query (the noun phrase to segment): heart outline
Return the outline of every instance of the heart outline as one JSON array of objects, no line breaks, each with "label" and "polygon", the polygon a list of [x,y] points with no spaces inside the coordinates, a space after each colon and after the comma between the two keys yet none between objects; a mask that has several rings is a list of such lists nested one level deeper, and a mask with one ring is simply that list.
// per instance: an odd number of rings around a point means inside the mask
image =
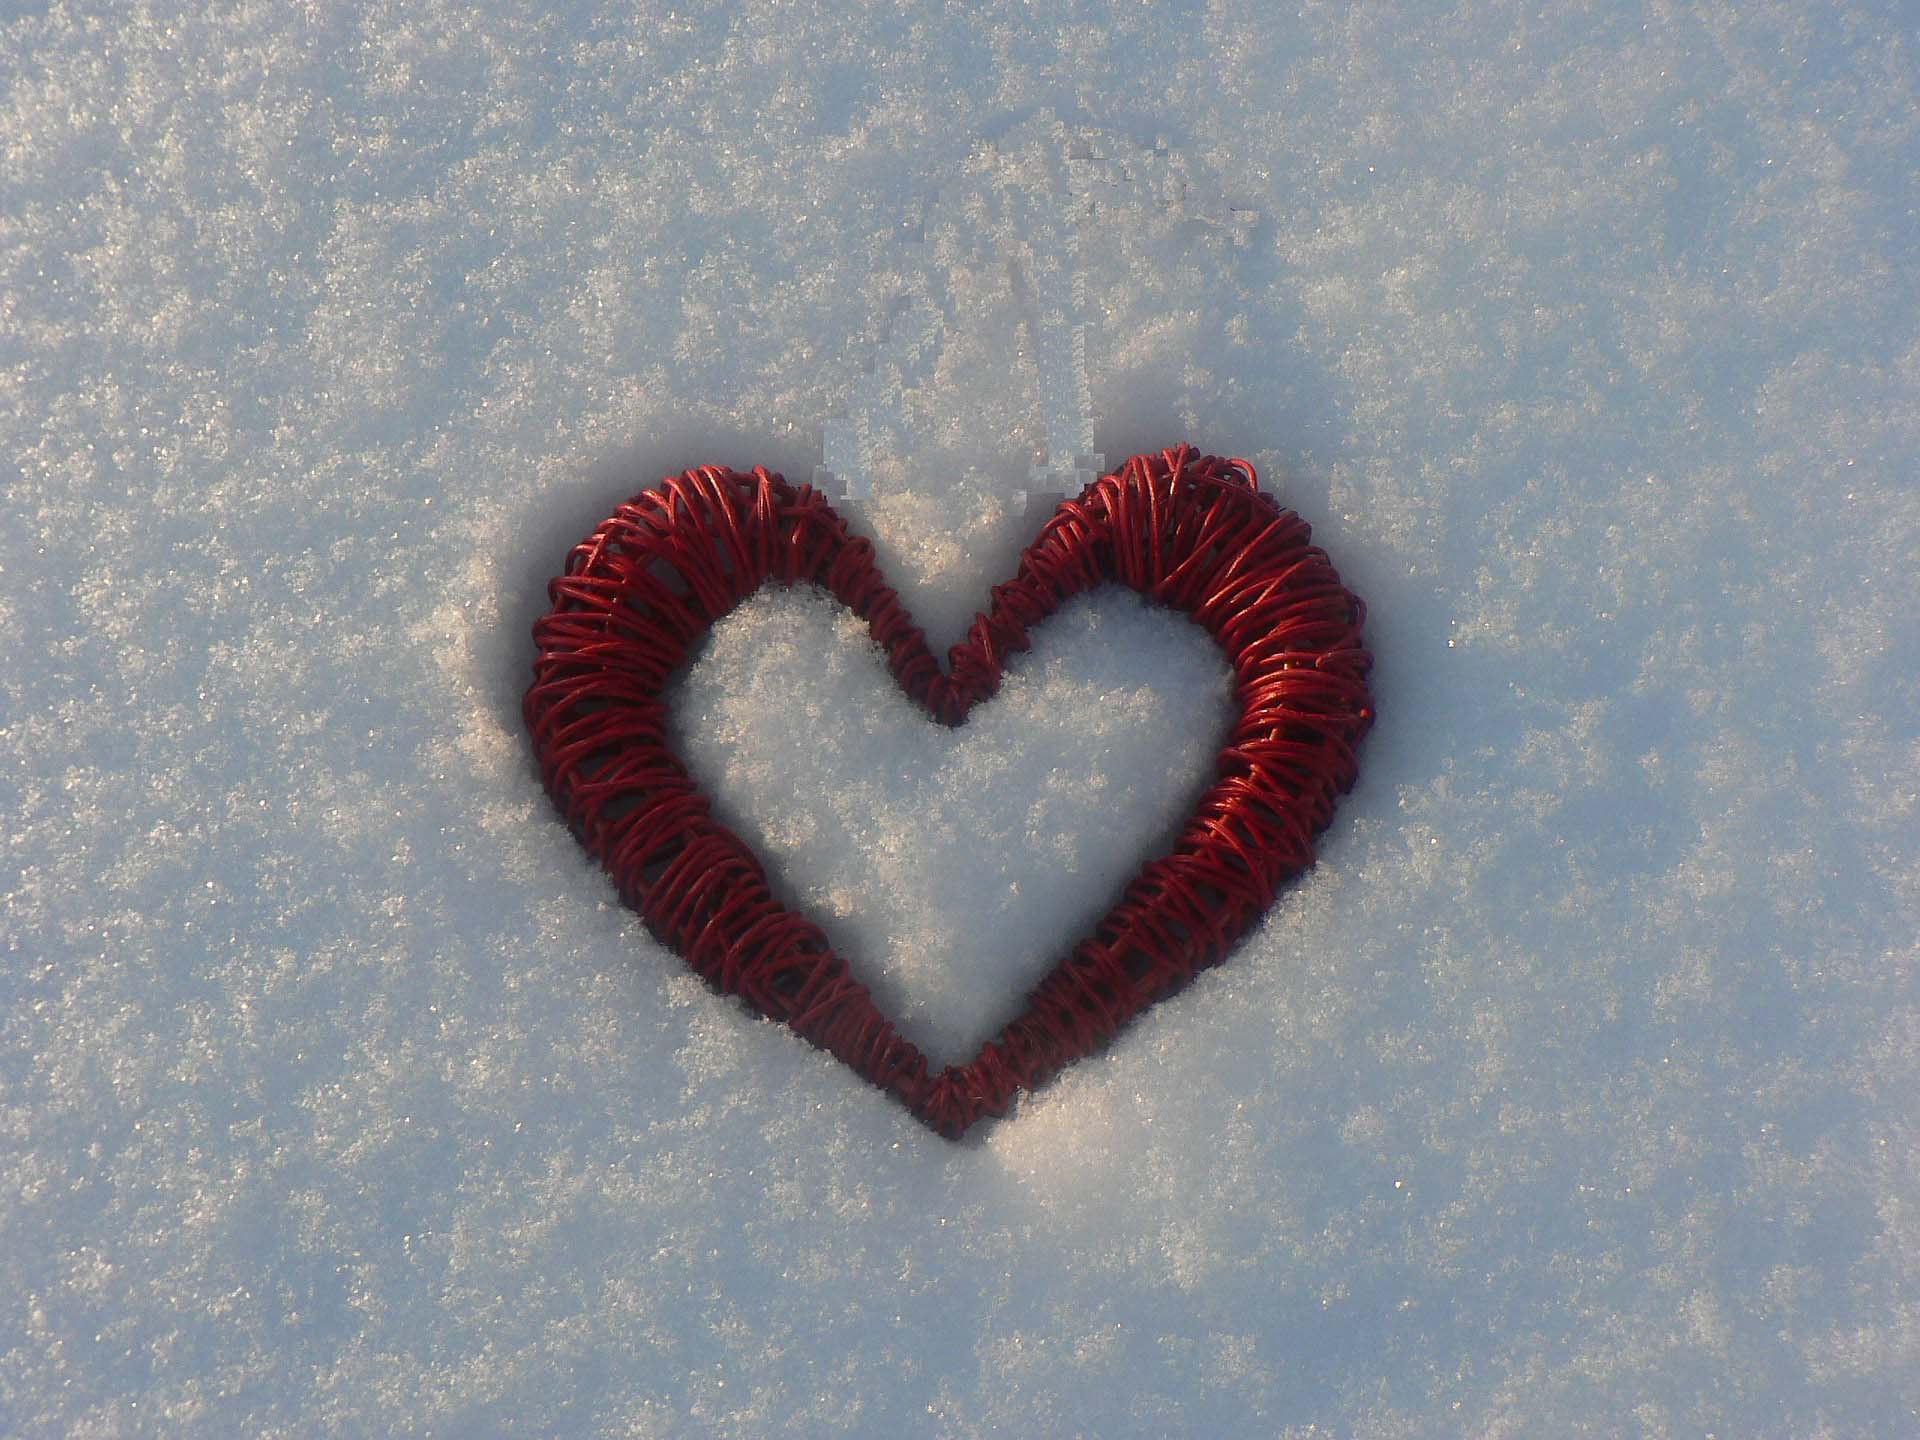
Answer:
[{"label": "heart outline", "polygon": [[[1354,750],[1374,720],[1362,601],[1345,587],[1304,520],[1260,492],[1253,466],[1181,446],[1135,456],[1059,506],[941,667],[875,562],[872,542],[853,534],[819,492],[767,471],[698,466],[632,497],[572,549],[533,633],[538,654],[523,710],[545,785],[567,823],[655,934],[713,986],[785,1024],[903,1102],[922,1123],[950,1139],[1113,1038],[1130,1020],[1224,957],[1271,905],[1281,885],[1313,863],[1313,843],[1358,772]],[[1202,624],[1235,670],[1239,716],[1215,763],[1216,777],[1167,853],[1146,861],[1105,915],[1029,993],[1025,1008],[966,1062],[938,1070],[894,1027],[815,922],[778,904],[753,850],[722,824],[668,741],[665,688],[710,625],[766,582],[820,584],[865,619],[898,685],[936,721],[952,727],[998,689],[1005,655],[1028,647],[1027,630],[1069,598],[1102,583],[1120,583]]]}]

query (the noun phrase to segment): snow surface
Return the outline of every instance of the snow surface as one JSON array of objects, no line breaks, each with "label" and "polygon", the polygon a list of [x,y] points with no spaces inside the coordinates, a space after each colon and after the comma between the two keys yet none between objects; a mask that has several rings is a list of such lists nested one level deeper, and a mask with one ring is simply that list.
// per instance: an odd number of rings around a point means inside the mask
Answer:
[{"label": "snow surface", "polygon": [[[1920,55],[1904,6],[1785,4],[928,5],[14,4],[0,32],[0,1035],[0,1432],[10,1435],[1911,1436],[1920,1429],[1920,231]],[[1231,960],[965,1145],[942,1143],[834,1062],[708,992],[644,934],[544,801],[516,715],[544,584],[571,542],[638,485],[695,462],[761,463],[835,487],[931,630],[951,640],[1056,494],[1100,463],[1185,438],[1254,460],[1370,601],[1381,718],[1321,860]],[[1198,783],[1227,697],[1219,663],[1185,623],[1106,592],[1050,621],[1001,698],[952,735],[915,720],[830,604],[766,593],[729,620],[684,682],[686,742],[699,772],[931,1046],[963,1050],[1173,822]]]}]

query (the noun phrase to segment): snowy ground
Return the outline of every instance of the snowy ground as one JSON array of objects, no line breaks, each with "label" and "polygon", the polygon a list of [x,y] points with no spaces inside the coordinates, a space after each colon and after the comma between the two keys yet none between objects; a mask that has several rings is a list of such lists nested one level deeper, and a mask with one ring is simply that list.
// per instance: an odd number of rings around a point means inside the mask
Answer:
[{"label": "snowy ground", "polygon": [[[0,36],[0,1366],[0,1434],[1906,1436],[1920,1432],[1920,304],[1920,53],[1903,6],[1422,4],[622,7],[12,4]],[[540,794],[515,712],[543,587],[570,543],[637,485],[695,462],[761,463],[836,487],[930,628],[950,639],[1037,521],[1021,497],[1177,438],[1253,459],[1370,601],[1381,718],[1321,860],[1231,961],[966,1145],[942,1143],[834,1062],[705,991],[624,912]],[[1113,593],[1056,617],[996,703],[954,735],[918,721],[830,605],[769,593],[729,620],[685,682],[686,745],[703,777],[933,1047],[963,1046],[1079,929],[1191,798],[1227,699],[1219,664],[1192,628]]]}]

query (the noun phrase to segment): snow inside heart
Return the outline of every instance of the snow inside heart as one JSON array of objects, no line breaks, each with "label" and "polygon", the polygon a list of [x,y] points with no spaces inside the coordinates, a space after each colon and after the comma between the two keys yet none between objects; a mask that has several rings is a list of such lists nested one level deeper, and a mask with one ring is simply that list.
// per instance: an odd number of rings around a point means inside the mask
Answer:
[{"label": "snow inside heart", "polygon": [[902,1032],[936,1061],[963,1059],[1017,1014],[1021,999],[1096,921],[1140,863],[1168,849],[1212,778],[1212,761],[1232,729],[1234,680],[1216,644],[1193,622],[1113,586],[1073,599],[1033,631],[1033,650],[1012,657],[1000,691],[955,730],[937,725],[894,684],[862,620],[820,589],[765,587],[716,624],[708,644],[669,697],[673,747],[714,802],[714,814],[761,855],[781,903],[814,915]]}]

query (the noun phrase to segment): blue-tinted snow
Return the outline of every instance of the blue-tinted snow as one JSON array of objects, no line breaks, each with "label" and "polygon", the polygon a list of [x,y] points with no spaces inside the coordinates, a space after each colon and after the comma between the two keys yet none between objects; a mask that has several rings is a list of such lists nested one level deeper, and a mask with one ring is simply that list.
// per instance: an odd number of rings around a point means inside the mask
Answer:
[{"label": "blue-tinted snow", "polygon": [[[1891,5],[1254,5],[489,7],[421,5],[16,6],[0,57],[0,1431],[29,1435],[1911,1435],[1920,1424],[1920,887],[1920,288],[1920,56]],[[572,541],[639,482],[709,459],[862,483],[851,509],[932,628],[950,638],[1019,548],[1037,494],[1084,470],[1081,406],[1107,459],[1185,436],[1254,459],[1372,602],[1382,720],[1315,872],[1225,966],[964,1147],[939,1143],[833,1062],[705,992],[623,912],[538,791],[515,710],[542,585]],[[1038,956],[1069,941],[1108,866],[1137,859],[1202,772],[1223,682],[1178,624],[1114,595],[1057,619],[977,732],[918,734],[830,610],[774,595],[736,616],[686,683],[701,773],[793,863],[786,879],[938,1025],[991,1023],[992,989],[940,950],[989,913]],[[830,797],[861,772],[859,745],[876,755],[869,809]],[[753,698],[780,692],[805,723],[770,725]],[[1057,783],[1066,752],[1095,754],[1079,788]]]}]

